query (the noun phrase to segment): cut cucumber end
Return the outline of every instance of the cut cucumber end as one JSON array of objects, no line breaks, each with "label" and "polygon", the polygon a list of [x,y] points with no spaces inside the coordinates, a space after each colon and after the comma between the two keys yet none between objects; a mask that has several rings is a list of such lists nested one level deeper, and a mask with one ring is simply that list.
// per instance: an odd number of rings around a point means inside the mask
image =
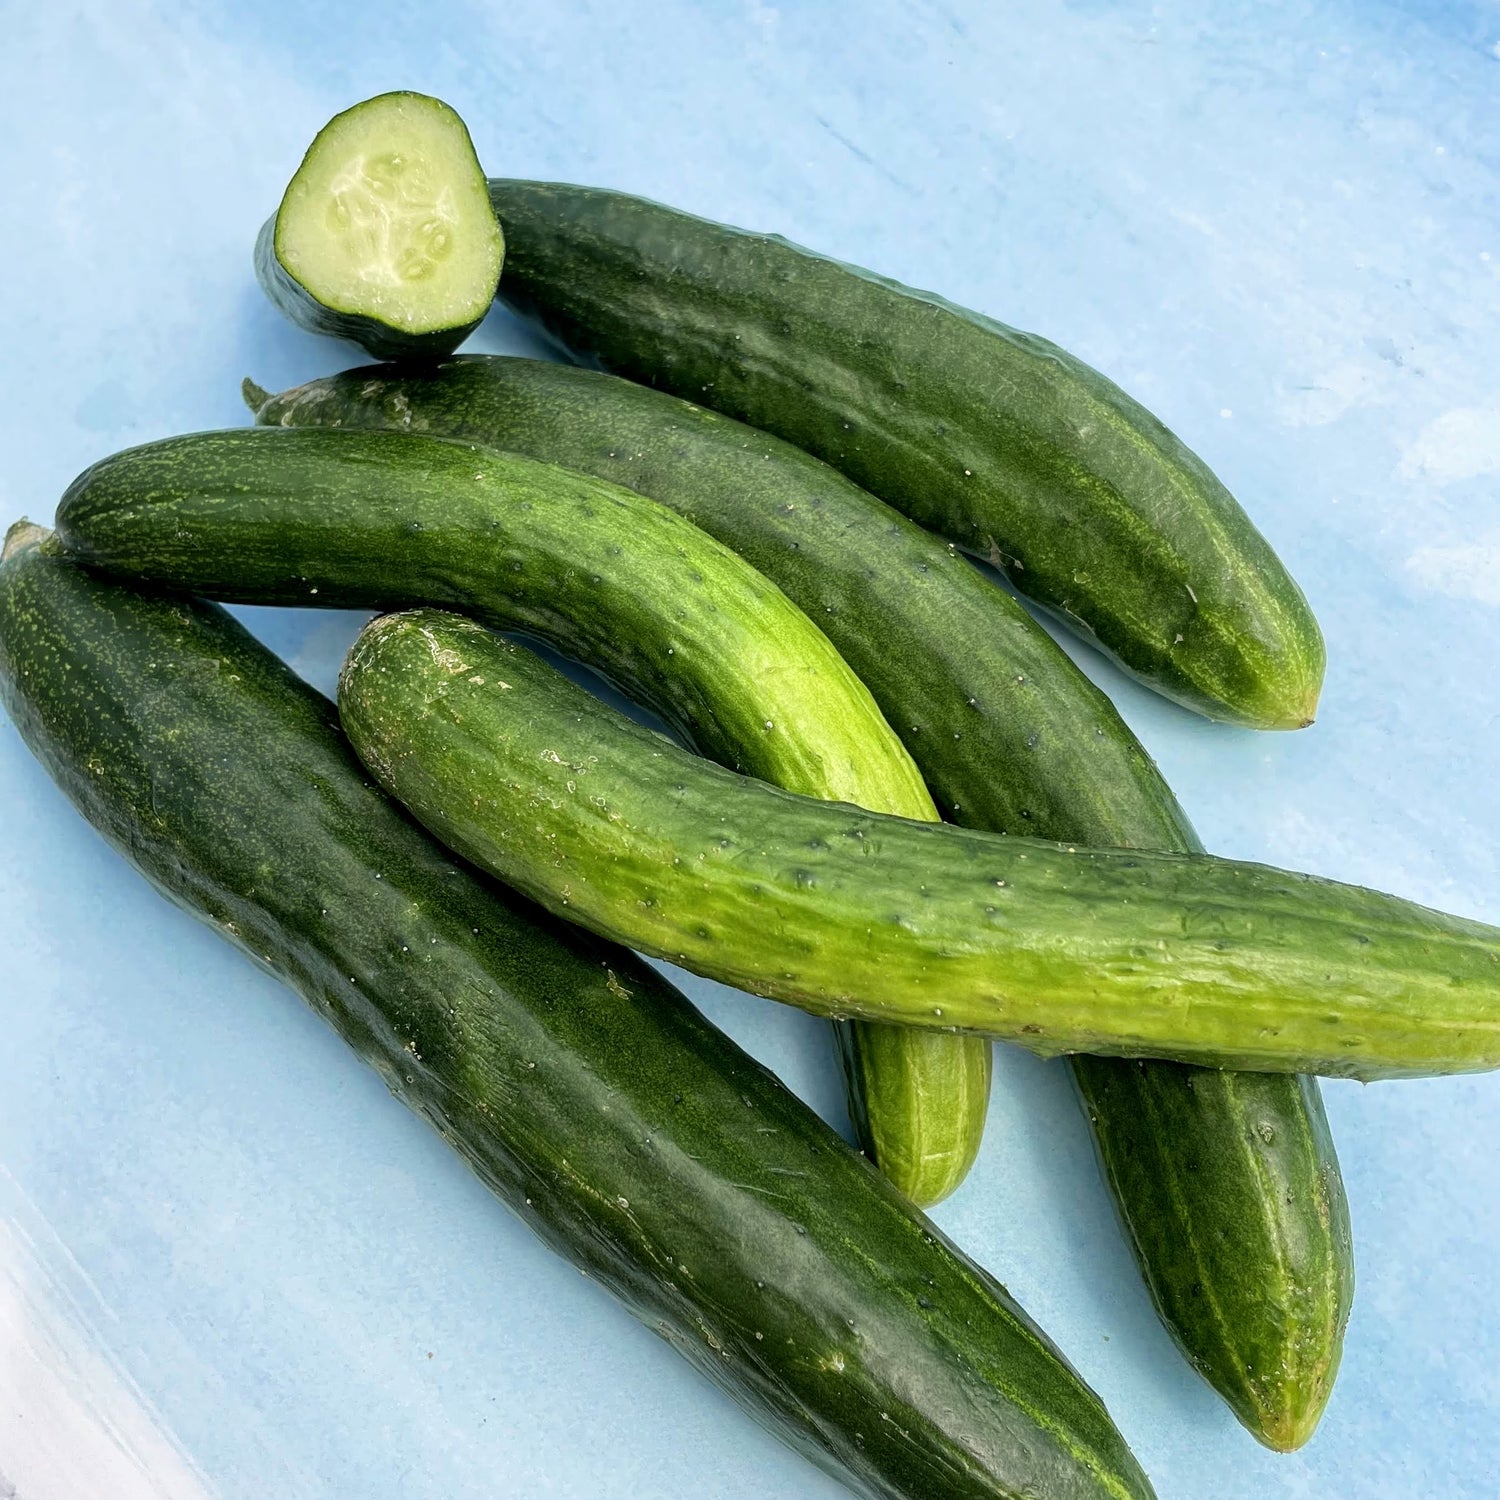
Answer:
[{"label": "cut cucumber end", "polygon": [[[334,117],[317,135],[288,187],[258,258],[263,282],[268,276],[292,285],[266,286],[275,301],[303,325],[352,337],[377,353],[389,353],[405,337],[416,341],[411,352],[439,353],[433,337],[452,332],[451,348],[483,317],[493,299],[503,262],[504,237],[490,205],[486,181],[464,121],[446,104],[424,95],[401,92],[371,98]],[[312,307],[296,307],[298,291]]]}]

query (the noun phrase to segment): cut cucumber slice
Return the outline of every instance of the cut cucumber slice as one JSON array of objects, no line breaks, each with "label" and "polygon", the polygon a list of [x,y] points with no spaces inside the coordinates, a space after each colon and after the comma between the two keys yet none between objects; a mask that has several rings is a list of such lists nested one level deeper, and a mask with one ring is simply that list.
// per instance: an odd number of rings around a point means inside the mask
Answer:
[{"label": "cut cucumber slice", "polygon": [[263,227],[256,246],[256,272],[270,300],[301,327],[353,340],[381,358],[441,357],[456,348],[486,314],[494,296],[504,256],[503,234],[489,203],[486,181],[464,122],[452,108],[437,99],[410,92],[394,92],[371,98],[335,116],[317,135],[288,187],[276,214]]}]

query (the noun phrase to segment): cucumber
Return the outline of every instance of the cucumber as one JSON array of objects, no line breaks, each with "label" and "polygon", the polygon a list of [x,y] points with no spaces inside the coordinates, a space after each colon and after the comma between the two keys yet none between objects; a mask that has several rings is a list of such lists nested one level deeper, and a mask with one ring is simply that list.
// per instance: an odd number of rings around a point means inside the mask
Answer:
[{"label": "cucumber", "polygon": [[277,211],[263,226],[254,251],[257,276],[269,299],[294,322],[309,330],[350,339],[380,358],[430,358],[450,353],[484,319],[504,261],[504,236],[488,206],[484,178],[465,124],[448,105],[420,93],[394,92],[368,99],[335,116],[317,135],[293,177]]},{"label": "cucumber", "polygon": [[1091,1120],[1101,1161],[1140,1264],[1152,1268],[1148,1282],[1164,1322],[1188,1357],[1256,1438],[1276,1451],[1291,1451],[1310,1439],[1331,1395],[1354,1291],[1353,1249],[1347,1202],[1318,1086],[1313,1078],[1078,1057],[1074,1071]]},{"label": "cucumber", "polygon": [[1264,728],[1293,728],[1312,722],[1323,674],[1324,644],[1303,595],[1234,499],[1197,456],[1108,379],[1049,342],[770,236],[745,233],[625,194],[563,184],[491,180],[491,199],[507,233],[508,259],[500,296],[579,356],[775,433],[827,461],[913,519],[1003,568],[1016,588],[1098,646],[1150,687],[1208,716]]},{"label": "cucumber", "polygon": [[457,437],[529,455],[629,487],[666,505],[746,558],[812,618],[869,688],[917,764],[944,817],[1002,832],[1172,847],[1194,836],[1181,808],[1114,707],[1019,604],[943,543],[800,450],[716,413],[619,378],[554,363],[505,357],[462,356],[425,370],[370,366],[314,381],[271,398],[247,381],[246,399],[266,426],[385,427]]},{"label": "cucumber", "polygon": [[132,591],[89,575],[29,529],[15,532],[0,570],[0,696],[23,737],[82,813],[154,883],[296,988],[534,1231],[608,1290],[777,1434],[866,1496],[935,1500],[1148,1500],[1152,1490],[1096,1397],[1004,1291],[773,1077],[630,953],[585,937],[459,865],[373,787],[338,732],[333,709],[216,606]]},{"label": "cucumber", "polygon": [[[260,422],[290,426],[382,426],[468,438],[621,482],[670,506],[746,557],[813,617],[865,682],[918,765],[945,816],[966,826],[1077,842],[1196,851],[1202,848],[1171,792],[1110,704],[1017,604],[937,540],[799,449],[660,391],[578,367],[500,356],[461,356],[428,369],[370,366],[313,381],[273,397],[246,381],[246,399]],[[1354,1273],[1347,1205],[1316,1082],[1296,1076],[1216,1072],[1172,1064],[1072,1058],[1104,1170],[1155,1304],[1186,1355],[1259,1439],[1282,1449],[1306,1440],[1331,1391],[1352,1296]],[[864,1093],[853,1088],[850,1112],[859,1120]],[[885,1067],[878,1076],[896,1081],[911,1074]]]},{"label": "cucumber", "polygon": [[[938,816],[918,771],[859,680],[807,616],[741,558],[665,508],[629,490],[533,460],[438,437],[389,433],[248,429],[166,439],[104,459],[72,484],[58,510],[59,535],[76,555],[95,566],[238,602],[385,608],[415,603],[453,604],[505,628],[524,630],[597,668],[659,713],[704,753],[736,769],[799,792],[917,818]],[[926,1035],[901,1027],[846,1043],[853,1115],[878,1163],[916,1202],[930,1205],[954,1190],[972,1164],[983,1133],[992,1058],[985,1040]]]},{"label": "cucumber", "polygon": [[710,977],[821,1014],[995,1035],[1045,1055],[1075,1051],[1370,1079],[1484,1070],[1500,1066],[1500,929],[1361,888],[1211,856],[1075,847],[903,819],[802,797],[733,773],[675,748],[472,621],[433,609],[377,618],[359,637],[340,677],[340,717],[357,751],[384,785],[454,849],[569,920]]}]

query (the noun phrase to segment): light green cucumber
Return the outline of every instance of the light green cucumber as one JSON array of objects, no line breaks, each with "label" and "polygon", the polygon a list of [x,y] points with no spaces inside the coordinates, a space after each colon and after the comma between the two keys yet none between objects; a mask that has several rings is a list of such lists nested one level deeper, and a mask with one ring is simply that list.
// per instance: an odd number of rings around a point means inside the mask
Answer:
[{"label": "light green cucumber", "polygon": [[[740,557],[664,507],[632,491],[527,458],[436,437],[379,432],[248,429],[166,439],[107,458],[74,481],[58,509],[58,534],[74,554],[99,568],[237,602],[384,608],[427,602],[457,606],[501,627],[528,632],[592,666],[658,712],[703,753],[732,767],[795,791],[915,818],[937,818],[919,773],[861,682],[805,614]],[[878,1163],[917,1203],[933,1204],[957,1187],[977,1153],[987,1109],[991,1060],[987,1042],[901,1029],[850,1039],[853,1115]]]},{"label": "light green cucumber", "polygon": [[1339,882],[1214,857],[1059,845],[892,817],[798,796],[698,759],[640,728],[531,655],[459,616],[422,609],[376,620],[360,635],[340,677],[340,716],[358,752],[385,786],[458,852],[572,921],[713,978],[817,1013],[1000,1036],[1039,1052],[1150,1056],[1223,1067],[1375,1078],[1486,1070],[1500,1065],[1500,929]]}]

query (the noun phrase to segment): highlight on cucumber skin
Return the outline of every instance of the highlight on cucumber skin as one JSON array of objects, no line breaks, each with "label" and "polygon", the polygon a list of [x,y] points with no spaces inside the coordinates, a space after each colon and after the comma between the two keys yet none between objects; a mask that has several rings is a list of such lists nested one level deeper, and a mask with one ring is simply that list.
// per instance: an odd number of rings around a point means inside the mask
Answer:
[{"label": "highlight on cucumber skin", "polygon": [[295,323],[312,331],[350,339],[382,359],[439,358],[453,351],[481,321],[492,303],[504,258],[504,235],[490,206],[485,177],[464,122],[447,103],[418,93],[396,92],[373,97],[335,116],[317,135],[292,178],[279,207],[259,233],[255,255],[257,276],[271,301]]}]

